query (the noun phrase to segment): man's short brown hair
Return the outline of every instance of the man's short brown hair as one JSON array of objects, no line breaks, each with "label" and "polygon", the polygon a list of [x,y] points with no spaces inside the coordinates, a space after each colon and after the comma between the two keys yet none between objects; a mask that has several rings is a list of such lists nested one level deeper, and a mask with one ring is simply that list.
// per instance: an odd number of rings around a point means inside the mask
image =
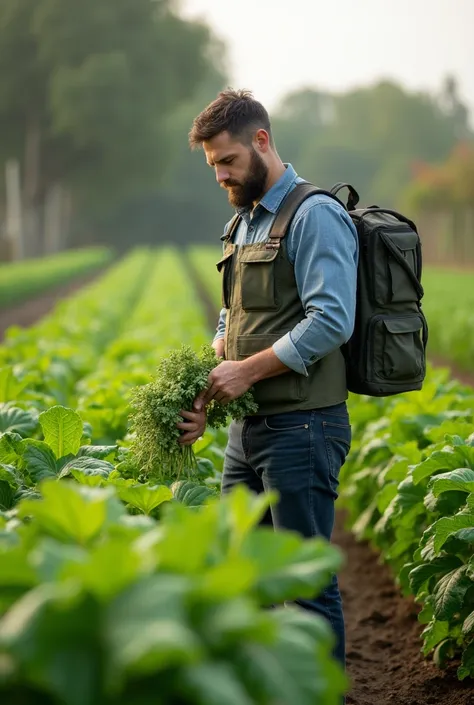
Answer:
[{"label": "man's short brown hair", "polygon": [[268,113],[264,106],[254,98],[252,92],[244,89],[240,90],[227,89],[220,92],[215,100],[208,105],[194,120],[189,136],[189,141],[191,148],[195,148],[219,134],[226,131],[235,138],[239,138],[242,142],[250,144],[255,130],[264,129],[269,133],[271,143],[273,144],[270,121]]}]

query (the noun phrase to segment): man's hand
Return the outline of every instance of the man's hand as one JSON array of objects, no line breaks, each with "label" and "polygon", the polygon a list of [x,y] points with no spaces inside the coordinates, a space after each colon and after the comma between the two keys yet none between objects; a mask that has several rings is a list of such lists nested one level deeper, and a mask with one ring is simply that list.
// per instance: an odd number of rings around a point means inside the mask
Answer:
[{"label": "man's hand", "polygon": [[216,399],[220,404],[226,404],[235,399],[241,396],[249,389],[253,382],[249,376],[243,362],[237,361],[224,361],[212,370],[208,377],[208,386],[196,398],[194,404],[195,409],[200,410],[204,408],[212,399]]},{"label": "man's hand", "polygon": [[219,338],[214,341],[213,340],[212,346],[214,349],[218,358],[224,358],[225,354],[225,343],[224,338]]},{"label": "man's hand", "polygon": [[178,440],[180,445],[191,445],[203,435],[205,430],[207,416],[205,408],[199,409],[194,405],[194,411],[190,412],[181,409],[180,414],[183,418],[188,420],[176,424],[179,429],[185,431]]},{"label": "man's hand", "polygon": [[222,404],[226,404],[243,395],[253,385],[260,380],[281,375],[290,369],[280,361],[271,348],[270,348],[253,355],[241,361],[224,361],[212,370],[208,378],[208,386],[195,398],[194,409],[200,411],[214,398]]}]

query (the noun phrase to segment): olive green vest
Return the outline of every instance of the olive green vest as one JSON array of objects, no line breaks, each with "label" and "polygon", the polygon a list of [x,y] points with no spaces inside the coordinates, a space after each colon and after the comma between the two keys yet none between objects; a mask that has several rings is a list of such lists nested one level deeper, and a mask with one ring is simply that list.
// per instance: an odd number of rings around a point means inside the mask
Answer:
[{"label": "olive green vest", "polygon": [[[223,256],[216,266],[222,274],[222,302],[226,310],[225,355],[226,360],[241,360],[270,347],[306,316],[298,293],[293,266],[288,258],[283,234],[275,235],[273,227],[267,241],[255,244],[238,246],[231,242],[238,223],[237,217],[228,232]],[[293,371],[257,382],[254,386],[255,400],[259,406],[258,415],[264,415],[326,407],[347,400],[346,373],[345,362],[341,350],[337,349],[308,367],[308,377]]]}]

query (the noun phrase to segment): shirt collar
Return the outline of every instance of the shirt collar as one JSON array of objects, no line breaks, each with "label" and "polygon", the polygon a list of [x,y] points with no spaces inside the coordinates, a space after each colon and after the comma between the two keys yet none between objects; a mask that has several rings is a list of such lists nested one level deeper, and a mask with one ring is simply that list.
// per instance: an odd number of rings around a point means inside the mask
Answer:
[{"label": "shirt collar", "polygon": [[[261,206],[271,213],[275,214],[284,199],[297,179],[297,174],[291,163],[285,164],[285,171],[279,179],[264,195],[257,206]],[[239,215],[242,215],[249,212],[249,208],[241,208],[236,210]]]}]

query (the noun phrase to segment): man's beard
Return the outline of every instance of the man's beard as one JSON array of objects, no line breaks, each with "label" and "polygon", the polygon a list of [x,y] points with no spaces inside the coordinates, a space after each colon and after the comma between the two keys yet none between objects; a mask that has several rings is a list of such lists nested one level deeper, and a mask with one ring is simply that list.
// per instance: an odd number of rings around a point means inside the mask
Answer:
[{"label": "man's beard", "polygon": [[251,154],[251,159],[248,174],[243,184],[230,180],[226,181],[224,184],[228,191],[228,199],[230,204],[236,208],[242,208],[250,206],[256,201],[260,200],[265,190],[268,174],[268,168],[265,163],[253,148]]}]

